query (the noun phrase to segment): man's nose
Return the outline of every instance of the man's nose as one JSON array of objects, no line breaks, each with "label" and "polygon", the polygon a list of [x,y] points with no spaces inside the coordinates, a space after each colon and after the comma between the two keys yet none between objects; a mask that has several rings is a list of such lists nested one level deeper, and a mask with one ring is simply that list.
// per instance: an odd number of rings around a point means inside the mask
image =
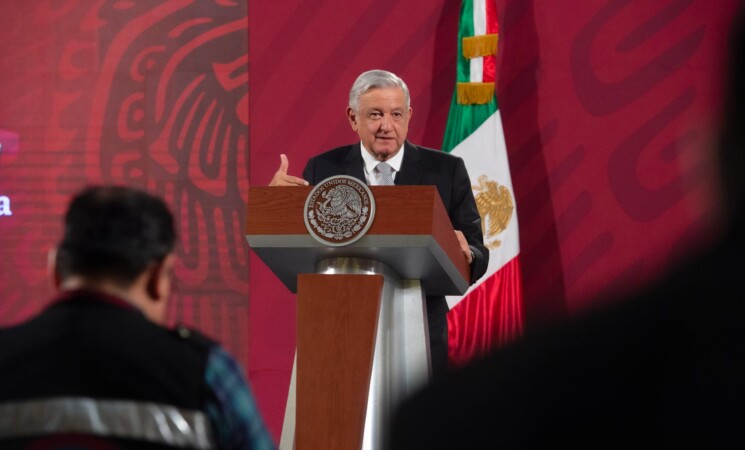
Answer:
[{"label": "man's nose", "polygon": [[392,127],[391,117],[387,115],[383,115],[381,121],[380,126],[381,130],[385,131],[389,131],[393,128]]}]

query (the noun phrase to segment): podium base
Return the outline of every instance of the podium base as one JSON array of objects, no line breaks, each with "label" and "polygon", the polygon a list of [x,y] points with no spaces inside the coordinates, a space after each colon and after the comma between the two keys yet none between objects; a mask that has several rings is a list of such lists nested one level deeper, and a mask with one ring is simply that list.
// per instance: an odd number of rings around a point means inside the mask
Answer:
[{"label": "podium base", "polygon": [[[356,448],[375,450],[386,448],[386,434],[390,417],[399,402],[429,381],[431,374],[426,304],[419,280],[402,280],[392,268],[377,261],[355,258],[331,258],[318,262],[315,274],[300,275],[299,279],[298,300],[298,352],[295,360],[280,444],[280,450],[291,450],[295,448],[312,449]],[[329,362],[336,356],[323,355],[323,339],[347,339],[351,336],[357,341],[350,349],[354,353],[349,360]],[[339,314],[339,308],[348,308],[348,321],[319,327],[320,316]],[[326,399],[339,399],[339,405],[323,411],[313,410],[313,398],[319,396]],[[301,320],[301,314],[308,314],[311,308],[315,317]],[[312,341],[312,350],[300,341]],[[365,355],[368,345],[371,353]],[[312,327],[303,331],[302,326]]]}]

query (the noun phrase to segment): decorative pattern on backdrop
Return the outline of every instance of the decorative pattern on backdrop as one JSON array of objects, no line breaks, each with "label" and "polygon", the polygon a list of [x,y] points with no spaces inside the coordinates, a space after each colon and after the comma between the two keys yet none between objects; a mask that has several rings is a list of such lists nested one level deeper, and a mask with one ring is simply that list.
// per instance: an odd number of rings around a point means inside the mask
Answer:
[{"label": "decorative pattern on backdrop", "polygon": [[217,339],[245,363],[247,334],[248,252],[244,234],[244,215],[248,182],[248,108],[247,1],[226,0],[198,2],[179,0],[138,2],[116,1],[74,0],[50,2],[2,1],[0,17],[6,18],[3,34],[3,69],[0,73],[0,128],[18,136],[18,148],[0,154],[0,194],[12,199],[13,215],[0,219],[0,290],[0,322],[5,325],[19,321],[39,310],[50,296],[45,279],[46,250],[59,238],[61,215],[72,192],[89,183],[116,183],[143,187],[165,197],[176,215],[179,236],[176,301],[171,302],[170,320],[192,324]]}]

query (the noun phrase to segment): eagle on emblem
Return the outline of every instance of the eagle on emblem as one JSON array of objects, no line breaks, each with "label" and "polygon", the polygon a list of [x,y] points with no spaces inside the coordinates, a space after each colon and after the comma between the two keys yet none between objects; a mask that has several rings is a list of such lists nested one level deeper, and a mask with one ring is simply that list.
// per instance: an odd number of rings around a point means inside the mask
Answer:
[{"label": "eagle on emblem", "polygon": [[348,219],[359,217],[362,211],[362,202],[360,196],[350,186],[340,185],[322,194],[322,197],[327,200],[319,207],[324,214],[331,215],[341,218]]},{"label": "eagle on emblem", "polygon": [[507,228],[512,216],[514,210],[514,206],[511,193],[506,186],[500,185],[495,181],[489,180],[484,174],[478,177],[478,186],[472,186],[475,193],[475,199],[478,210],[482,218],[482,231],[486,240],[493,239],[491,242],[487,241],[486,246],[491,249],[495,249],[501,245],[501,241],[497,240],[496,236]]}]

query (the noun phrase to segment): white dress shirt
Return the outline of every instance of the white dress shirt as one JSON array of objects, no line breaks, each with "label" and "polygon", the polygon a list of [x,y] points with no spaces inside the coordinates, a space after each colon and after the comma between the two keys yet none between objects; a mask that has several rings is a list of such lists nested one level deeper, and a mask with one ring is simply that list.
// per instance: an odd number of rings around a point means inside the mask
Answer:
[{"label": "white dress shirt", "polygon": [[[380,174],[374,169],[380,161],[376,160],[370,152],[369,153],[362,143],[360,143],[360,149],[364,164],[364,172],[367,184],[374,186],[381,185]],[[392,176],[395,182],[396,175],[400,170],[402,163],[404,151],[404,146],[402,146],[396,155],[385,161],[391,166],[393,170]]]}]

